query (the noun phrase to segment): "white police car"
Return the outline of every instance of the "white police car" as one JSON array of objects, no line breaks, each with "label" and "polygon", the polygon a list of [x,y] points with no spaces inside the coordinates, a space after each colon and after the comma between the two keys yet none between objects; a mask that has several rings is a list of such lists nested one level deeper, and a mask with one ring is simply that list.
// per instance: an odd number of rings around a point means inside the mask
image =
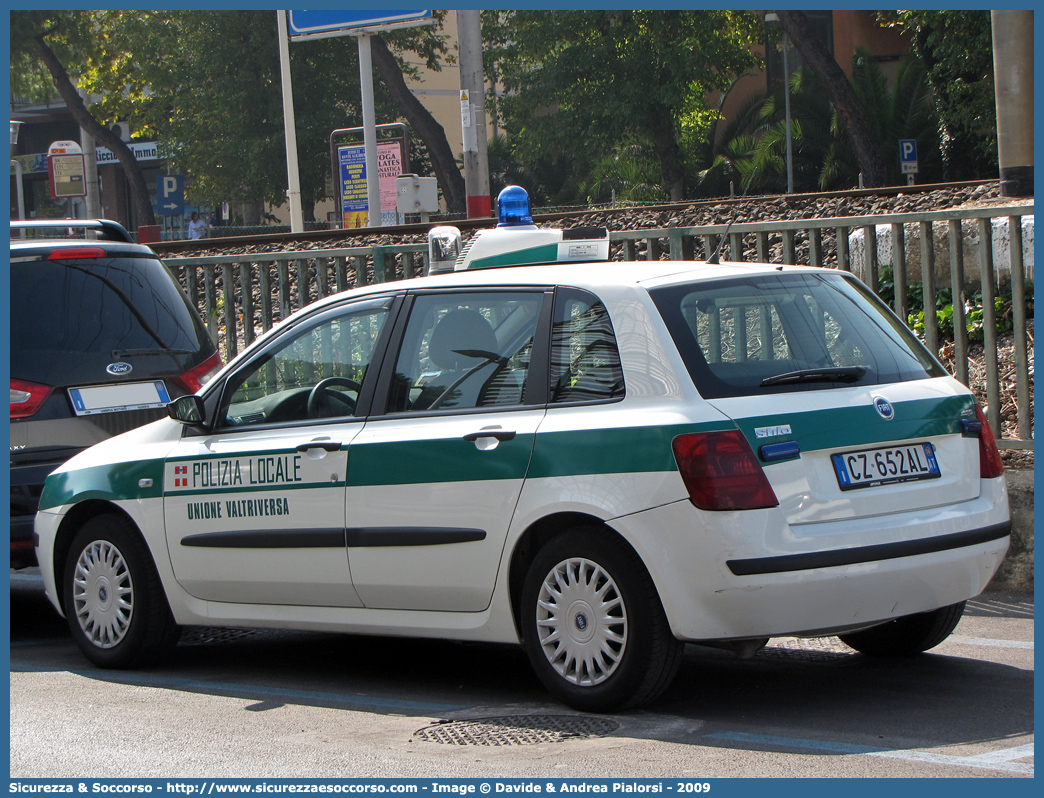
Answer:
[{"label": "white police car", "polygon": [[[949,376],[898,319],[848,273],[804,266],[663,262],[561,264],[460,271],[349,291],[312,304],[253,344],[196,395],[175,400],[166,419],[102,443],[66,463],[47,479],[36,523],[38,556],[48,594],[88,658],[101,666],[126,667],[157,659],[175,642],[181,624],[275,627],[522,643],[539,677],[557,698],[579,709],[602,711],[648,702],[666,688],[677,670],[684,641],[705,641],[750,653],[774,635],[836,635],[866,654],[901,657],[935,646],[953,630],[966,600],[983,590],[1008,549],[1010,519],[1002,466],[993,436],[970,392]],[[497,237],[540,236],[524,208],[460,254],[457,263],[494,266]],[[558,231],[542,258],[555,261],[598,251],[600,235],[574,240]],[[444,229],[440,252],[451,260],[457,245]]]}]

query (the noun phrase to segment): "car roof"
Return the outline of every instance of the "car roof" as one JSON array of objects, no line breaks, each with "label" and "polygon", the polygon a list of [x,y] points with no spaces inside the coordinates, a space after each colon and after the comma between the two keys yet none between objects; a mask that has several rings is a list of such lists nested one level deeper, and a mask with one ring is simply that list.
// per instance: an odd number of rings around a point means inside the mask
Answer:
[{"label": "car roof", "polygon": [[[601,288],[625,286],[640,286],[652,288],[674,284],[714,280],[732,277],[777,273],[785,267],[775,264],[743,262],[739,263],[726,262],[711,264],[701,261],[604,261],[596,262],[503,267],[446,273],[366,286],[345,291],[308,306],[305,310],[312,311],[347,298],[357,298],[389,292],[492,287],[543,287],[563,285],[596,291]],[[823,271],[814,267],[788,265],[784,268],[789,272],[810,272]]]}]

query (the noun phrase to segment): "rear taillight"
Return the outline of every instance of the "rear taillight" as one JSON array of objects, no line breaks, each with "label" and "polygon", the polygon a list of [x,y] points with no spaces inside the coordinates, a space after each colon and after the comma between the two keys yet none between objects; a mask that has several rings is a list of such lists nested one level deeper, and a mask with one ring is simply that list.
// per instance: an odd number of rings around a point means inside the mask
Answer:
[{"label": "rear taillight", "polygon": [[21,380],[11,379],[10,384],[10,419],[21,419],[30,417],[36,413],[52,391],[52,387]]},{"label": "rear taillight", "polygon": [[994,434],[986,416],[980,405],[976,403],[976,416],[981,425],[981,429],[979,433],[979,448],[980,478],[990,479],[1002,476],[1004,469]]},{"label": "rear taillight", "polygon": [[195,393],[214,377],[223,365],[219,352],[215,352],[212,356],[175,379],[190,393]]},{"label": "rear taillight", "polygon": [[681,476],[694,506],[706,510],[741,510],[774,507],[778,505],[778,500],[759,462],[739,429],[715,432],[686,434],[675,438],[672,445]]}]

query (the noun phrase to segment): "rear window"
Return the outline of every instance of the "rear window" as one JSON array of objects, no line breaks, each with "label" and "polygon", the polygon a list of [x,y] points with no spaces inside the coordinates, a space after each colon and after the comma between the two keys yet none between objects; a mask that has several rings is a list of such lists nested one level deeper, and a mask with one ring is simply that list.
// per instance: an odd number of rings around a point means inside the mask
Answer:
[{"label": "rear window", "polygon": [[11,376],[53,386],[115,382],[105,367],[118,360],[134,367],[124,380],[180,374],[201,362],[215,350],[200,320],[168,270],[158,259],[135,257],[113,257],[102,260],[18,261],[11,263]]},{"label": "rear window", "polygon": [[696,386],[705,398],[715,398],[899,382],[946,375],[945,371],[901,321],[862,284],[837,272],[823,272],[738,278],[654,289],[651,294],[675,341]]}]

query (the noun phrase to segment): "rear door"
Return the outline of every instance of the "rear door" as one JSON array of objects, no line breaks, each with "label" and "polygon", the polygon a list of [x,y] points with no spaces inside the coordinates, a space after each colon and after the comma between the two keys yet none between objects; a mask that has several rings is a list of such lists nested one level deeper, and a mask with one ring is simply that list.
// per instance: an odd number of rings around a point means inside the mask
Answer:
[{"label": "rear door", "polygon": [[385,413],[373,416],[352,444],[348,467],[347,506],[348,548],[354,587],[367,608],[480,612],[490,601],[507,532],[531,458],[535,432],[545,413],[547,330],[550,296],[541,290],[508,289],[500,290],[420,293],[410,297],[408,318],[402,323],[401,344],[382,379],[383,390],[374,401]]},{"label": "rear door", "polygon": [[973,398],[952,379],[903,325],[860,284],[837,273],[802,273],[739,278],[652,291],[702,396],[737,423],[761,461],[791,524],[876,515],[932,507],[974,498],[979,492],[977,441],[962,434],[962,421],[974,419]]}]

